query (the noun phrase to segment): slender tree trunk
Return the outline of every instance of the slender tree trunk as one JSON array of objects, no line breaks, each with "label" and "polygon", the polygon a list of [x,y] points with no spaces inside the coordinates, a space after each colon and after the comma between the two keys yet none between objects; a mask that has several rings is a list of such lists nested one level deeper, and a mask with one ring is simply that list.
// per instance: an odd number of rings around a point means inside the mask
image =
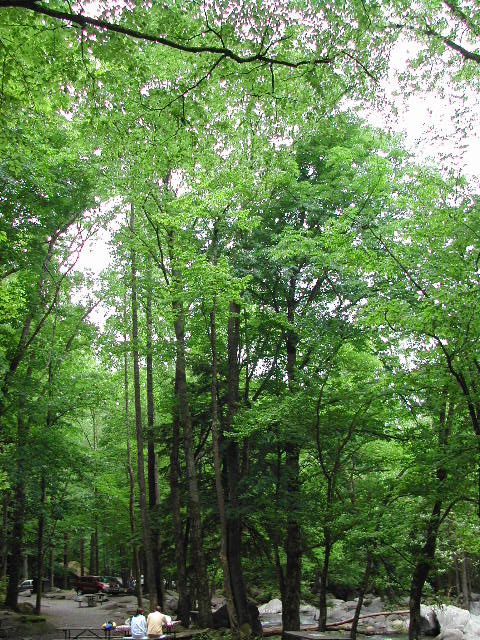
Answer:
[{"label": "slender tree trunk", "polygon": [[[210,333],[212,357],[212,375],[211,394],[212,416],[212,444],[214,463],[216,492],[221,536],[220,562],[222,569],[224,590],[230,626],[233,638],[239,638],[239,629],[238,618],[232,592],[228,556],[227,522],[223,489],[220,458],[218,420],[217,387],[217,373],[218,369],[217,352],[217,342],[216,321],[217,299],[216,292],[213,296],[213,306],[210,316]],[[214,265],[217,265],[217,229],[215,224],[213,237]]]},{"label": "slender tree trunk", "polygon": [[89,574],[91,575],[95,575],[95,533],[93,530],[90,535],[90,543],[89,566]]},{"label": "slender tree trunk", "polygon": [[80,539],[80,575],[83,576],[85,575],[85,540],[83,536]]},{"label": "slender tree trunk", "polygon": [[[98,524],[96,521],[95,526],[95,548],[94,546],[95,552],[95,574],[99,575],[100,571],[99,552],[99,535]],[[97,518],[97,514],[95,517]]]},{"label": "slender tree trunk", "polygon": [[360,592],[358,596],[357,604],[350,632],[350,640],[355,640],[356,638],[359,618],[360,616],[364,598],[365,594],[367,591],[372,567],[373,563],[373,555],[369,546],[367,549],[367,556],[365,570]]},{"label": "slender tree trunk", "polygon": [[[177,588],[179,596],[177,611],[178,616],[184,627],[188,628],[190,621],[190,596],[188,592],[186,564],[185,543],[185,538],[181,510],[182,500],[180,484],[181,471],[179,458],[180,456],[180,425],[177,406],[175,409],[172,427],[172,443],[170,455],[170,484],[172,512],[174,535],[175,557],[177,576]],[[176,371],[175,392],[175,396],[178,397],[177,373]]]},{"label": "slender tree trunk", "polygon": [[[137,607],[143,608],[141,581],[140,561],[136,539],[135,510],[135,481],[131,458],[130,412],[129,395],[128,355],[128,343],[127,334],[124,332],[124,381],[125,403],[125,421],[127,452],[127,458],[126,467],[129,486],[129,520],[131,537],[133,541],[132,545],[133,565],[133,574],[136,586],[135,590],[137,598]],[[124,305],[124,326],[126,332],[127,322],[127,307],[126,294],[125,292]]]},{"label": "slender tree trunk", "polygon": [[40,493],[41,497],[40,508],[40,512],[38,520],[37,541],[37,582],[36,597],[35,612],[38,616],[41,611],[41,601],[43,589],[43,576],[44,554],[44,540],[45,518],[46,492],[46,482],[44,474],[42,474],[40,485]]},{"label": "slender tree trunk", "polygon": [[[248,621],[255,633],[259,631],[255,626],[256,621],[250,617],[243,574],[242,561],[242,527],[239,512],[238,486],[240,478],[239,448],[235,441],[230,440],[225,443],[226,447],[226,453],[225,457],[227,469],[228,503],[229,507],[227,524],[228,554],[229,569],[231,585],[239,626]],[[236,414],[238,410],[239,396],[239,368],[238,357],[240,341],[240,305],[232,300],[229,305],[229,315],[227,331],[228,349],[227,396],[227,411],[225,421],[225,431],[230,431]]]},{"label": "slender tree trunk", "polygon": [[[212,628],[212,619],[205,559],[203,548],[203,539],[200,500],[195,462],[194,440],[187,386],[186,371],[185,325],[183,303],[178,297],[172,304],[174,316],[174,327],[176,339],[176,374],[178,397],[179,418],[182,426],[187,478],[189,512],[191,523],[191,549],[193,569],[195,573],[198,594],[199,626]],[[172,276],[177,289],[177,294],[180,295],[182,278],[178,267],[173,267]],[[172,253],[174,236],[170,235],[170,247]]]},{"label": "slender tree trunk", "polygon": [[[17,413],[16,474],[14,490],[15,501],[13,511],[13,521],[10,542],[10,552],[7,559],[7,573],[9,577],[5,602],[6,606],[16,610],[18,605],[18,586],[21,568],[26,499],[25,486],[25,479],[27,475],[29,452],[28,440],[29,436],[29,424],[25,418],[25,397],[21,394]],[[29,364],[26,377],[27,385],[30,381],[32,368]]]},{"label": "slender tree trunk", "polygon": [[333,545],[331,534],[329,528],[324,526],[324,558],[320,576],[319,601],[319,618],[318,631],[325,631],[327,622],[327,601],[326,597],[327,591],[327,583],[330,558]]},{"label": "slender tree trunk", "polygon": [[[418,640],[421,634],[421,619],[420,610],[423,588],[429,574],[435,555],[438,531],[441,521],[442,497],[441,499],[442,485],[447,478],[447,470],[440,464],[436,469],[437,485],[437,496],[427,523],[424,543],[418,552],[411,582],[409,607],[410,611],[409,640]],[[443,459],[448,441],[453,415],[454,408],[452,402],[448,406],[448,416],[446,412],[447,398],[442,403],[439,416],[438,445],[440,459]]]},{"label": "slender tree trunk", "polygon": [[464,552],[463,557],[461,575],[461,583],[462,587],[463,603],[462,605],[465,610],[470,610],[470,595],[468,575],[468,558]]},{"label": "slender tree trunk", "polygon": [[54,568],[54,547],[52,542],[51,544],[49,554],[49,579],[50,589],[54,588],[55,584],[54,575],[55,577]]},{"label": "slender tree trunk", "polygon": [[[134,382],[135,418],[137,445],[137,478],[139,490],[139,499],[142,527],[142,535],[146,564],[145,571],[149,597],[150,609],[152,612],[158,604],[155,577],[155,562],[151,544],[151,537],[146,493],[144,451],[140,388],[140,376],[138,342],[138,317],[136,252],[132,243],[131,252],[131,288],[133,361]],[[134,208],[131,204],[130,215],[130,229],[133,240],[134,236]]]},{"label": "slender tree trunk", "polygon": [[[158,471],[157,464],[157,457],[155,451],[154,424],[155,415],[154,408],[153,373],[153,344],[152,336],[153,332],[152,313],[152,296],[151,287],[148,285],[146,307],[146,324],[147,328],[146,343],[147,350],[146,359],[147,385],[147,455],[149,510],[151,515],[154,515],[156,507],[159,503]],[[161,564],[161,536],[159,528],[160,518],[155,518],[151,528],[152,538],[151,542],[155,563],[155,577],[158,600],[159,605],[163,608],[164,600],[164,589],[163,572]]]},{"label": "slender tree trunk", "polygon": [[174,325],[175,329],[177,351],[176,358],[176,367],[178,386],[179,417],[182,424],[187,477],[189,510],[191,525],[191,541],[192,563],[195,574],[198,591],[199,625],[203,627],[212,627],[211,607],[208,592],[206,566],[203,548],[203,539],[199,493],[194,454],[194,439],[189,404],[186,377],[185,339],[183,307],[182,303],[175,301],[173,305],[175,317]]},{"label": "slender tree trunk", "polygon": [[[300,526],[298,520],[297,510],[300,502],[300,484],[299,473],[300,447],[294,442],[287,442],[285,449],[286,453],[287,507],[286,567],[285,580],[285,596],[282,609],[282,621],[284,630],[300,630],[300,599],[301,577],[302,546]],[[290,391],[294,387],[297,354],[297,344],[298,338],[293,330],[288,330],[286,340],[287,362],[287,374]],[[292,327],[295,320],[295,297],[296,279],[292,274],[289,285],[289,295],[287,303],[287,318],[289,323]]]},{"label": "slender tree trunk", "polygon": [[68,561],[69,551],[69,539],[68,532],[64,532],[64,550],[63,565],[64,569],[63,586],[64,590],[68,588],[68,565],[69,559]]},{"label": "slender tree trunk", "polygon": [[8,492],[5,492],[3,497],[2,504],[2,534],[0,546],[0,579],[5,577],[7,574],[7,562],[8,540],[8,528],[9,524],[8,513],[8,499],[9,497]]}]

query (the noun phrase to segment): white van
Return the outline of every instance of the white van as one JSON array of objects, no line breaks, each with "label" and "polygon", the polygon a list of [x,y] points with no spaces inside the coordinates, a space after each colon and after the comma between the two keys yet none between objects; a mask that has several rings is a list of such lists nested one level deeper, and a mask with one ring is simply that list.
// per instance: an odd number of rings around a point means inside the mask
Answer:
[{"label": "white van", "polygon": [[30,595],[32,593],[33,589],[33,579],[25,579],[19,583],[18,590],[19,593],[27,591],[30,591]]}]

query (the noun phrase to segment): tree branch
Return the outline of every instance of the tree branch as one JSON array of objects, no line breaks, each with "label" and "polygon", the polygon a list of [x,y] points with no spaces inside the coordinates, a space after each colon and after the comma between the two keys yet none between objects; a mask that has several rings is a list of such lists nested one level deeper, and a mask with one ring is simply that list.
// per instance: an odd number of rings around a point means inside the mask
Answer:
[{"label": "tree branch", "polygon": [[268,56],[263,53],[258,53],[250,55],[239,55],[227,47],[209,46],[191,46],[177,42],[161,36],[157,36],[139,31],[106,21],[81,14],[59,11],[40,4],[34,0],[0,0],[0,8],[16,8],[29,10],[54,19],[72,23],[84,29],[88,26],[127,36],[132,38],[149,42],[187,53],[200,54],[209,53],[228,58],[239,64],[244,64],[259,61],[263,63],[295,69],[304,66],[329,64],[333,63],[333,58],[324,57],[300,60],[296,62]]}]

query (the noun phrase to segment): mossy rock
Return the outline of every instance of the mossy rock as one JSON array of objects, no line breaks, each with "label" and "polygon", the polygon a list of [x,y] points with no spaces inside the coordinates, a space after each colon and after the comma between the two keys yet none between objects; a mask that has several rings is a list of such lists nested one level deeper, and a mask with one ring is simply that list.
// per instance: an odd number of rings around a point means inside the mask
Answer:
[{"label": "mossy rock", "polygon": [[28,603],[19,603],[17,607],[17,612],[21,614],[29,615],[33,616],[34,608],[32,604]]}]

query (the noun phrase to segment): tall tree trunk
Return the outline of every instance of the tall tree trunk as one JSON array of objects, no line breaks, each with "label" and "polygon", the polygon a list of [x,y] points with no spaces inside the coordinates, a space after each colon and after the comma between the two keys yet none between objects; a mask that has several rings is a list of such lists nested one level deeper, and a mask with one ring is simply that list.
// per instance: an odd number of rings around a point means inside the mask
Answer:
[{"label": "tall tree trunk", "polygon": [[[129,487],[129,520],[131,537],[133,541],[132,545],[133,565],[133,574],[136,586],[135,590],[137,598],[137,607],[143,608],[140,564],[138,546],[136,539],[135,510],[135,481],[131,458],[130,412],[129,393],[128,354],[127,348],[128,341],[126,332],[123,337],[124,343],[124,381],[125,403],[125,421],[127,452],[126,470]],[[124,326],[126,331],[127,323],[127,308],[126,293],[125,291],[124,306]]]},{"label": "tall tree trunk", "polygon": [[[191,524],[191,549],[192,563],[198,595],[199,626],[212,628],[212,618],[205,559],[203,548],[203,539],[200,500],[195,462],[194,437],[189,402],[186,374],[185,324],[183,303],[180,297],[176,297],[172,304],[174,319],[174,326],[176,341],[176,374],[179,416],[181,425],[183,429],[183,438],[187,477],[189,513]],[[172,265],[172,275],[177,296],[181,296],[182,286],[182,277],[178,266],[174,265],[173,250],[174,236],[170,233],[170,249]]]},{"label": "tall tree trunk", "polygon": [[[136,252],[132,241],[131,252],[131,290],[132,324],[133,361],[134,383],[135,419],[137,446],[137,478],[139,490],[139,499],[142,527],[142,536],[146,565],[145,570],[147,587],[149,596],[150,610],[154,610],[158,602],[156,589],[154,556],[152,550],[148,508],[146,494],[144,451],[140,386],[140,376],[138,342],[138,316]],[[130,215],[130,229],[133,241],[134,237],[134,208],[131,204]]]},{"label": "tall tree trunk", "polygon": [[[13,520],[9,547],[10,551],[7,560],[7,573],[9,577],[5,602],[6,606],[15,610],[18,605],[18,584],[20,579],[26,500],[25,481],[28,471],[29,445],[29,424],[25,418],[25,396],[21,392],[17,413],[16,470],[16,475],[14,489],[14,497]],[[30,363],[27,371],[26,380],[26,387],[31,380],[32,367]]]},{"label": "tall tree trunk", "polygon": [[40,484],[40,493],[41,497],[40,506],[40,512],[38,520],[37,541],[37,584],[36,595],[35,614],[39,615],[41,611],[41,601],[43,589],[43,576],[44,554],[44,541],[45,519],[46,493],[46,482],[45,475],[42,473]]},{"label": "tall tree trunk", "polygon": [[66,589],[68,588],[68,574],[69,540],[68,532],[64,532],[64,544],[63,565],[64,571],[63,584],[63,588]]},{"label": "tall tree trunk", "polygon": [[[239,512],[238,486],[240,478],[239,444],[230,439],[226,443],[226,452],[225,457],[227,469],[228,504],[229,506],[227,524],[228,554],[229,569],[232,592],[239,626],[248,621],[254,632],[259,632],[255,625],[257,621],[250,617],[243,574],[242,561],[242,527]],[[225,430],[229,432],[233,424],[234,418],[238,410],[239,396],[239,368],[238,357],[240,341],[240,305],[235,301],[230,301],[227,334],[228,347],[227,394],[227,411],[225,421]]]},{"label": "tall tree trunk", "polygon": [[[54,579],[55,575],[54,568],[55,564],[54,561],[54,546],[52,541],[51,544],[49,554],[49,579],[50,589],[53,589],[55,585],[55,581]],[[67,579],[68,581],[68,577],[67,575]]]},{"label": "tall tree trunk", "polygon": [[89,566],[89,572],[91,575],[95,575],[96,571],[95,570],[95,531],[92,531],[90,535],[90,543]]},{"label": "tall tree trunk", "polygon": [[359,595],[358,594],[357,604],[350,632],[350,640],[355,640],[357,633],[358,623],[362,607],[365,594],[367,591],[372,567],[373,563],[373,555],[371,551],[370,547],[367,547],[367,554],[365,570],[363,579]]},{"label": "tall tree trunk", "polygon": [[[436,491],[437,497],[433,505],[432,510],[427,522],[424,542],[417,554],[411,583],[409,607],[410,613],[409,640],[418,640],[421,634],[421,619],[420,610],[423,588],[429,574],[435,555],[438,530],[441,524],[442,492],[442,486],[447,478],[447,471],[440,463],[436,471],[437,484]],[[447,399],[445,398],[442,403],[439,415],[438,438],[439,459],[443,460],[446,454],[445,450],[449,438],[454,409],[453,404],[449,403],[447,415]]]},{"label": "tall tree trunk", "polygon": [[[177,580],[177,588],[179,596],[177,611],[178,617],[181,620],[184,627],[188,628],[190,621],[190,596],[188,592],[186,564],[185,543],[185,538],[181,511],[182,501],[180,485],[181,470],[180,469],[180,426],[177,406],[175,407],[174,416],[172,427],[172,443],[170,455],[170,481],[171,501],[174,535],[175,557]],[[175,396],[178,396],[177,372],[176,371],[175,388]]]},{"label": "tall tree trunk", "polygon": [[[99,575],[100,571],[99,552],[99,535],[98,524],[96,521],[95,526],[95,534],[94,532],[95,540],[95,544],[94,548],[95,552],[95,574]],[[97,518],[97,514],[95,517]]]},{"label": "tall tree trunk", "polygon": [[328,527],[324,527],[324,557],[321,574],[320,574],[319,597],[319,618],[318,631],[326,631],[327,615],[327,600],[326,596],[327,592],[327,582],[328,578],[330,557],[333,546],[332,536]]},{"label": "tall tree trunk", "polygon": [[83,576],[85,575],[85,540],[83,536],[80,539],[80,575]]},{"label": "tall tree trunk", "polygon": [[[154,407],[153,376],[153,341],[152,336],[153,332],[152,319],[152,293],[150,283],[147,290],[146,313],[146,324],[147,328],[146,341],[147,352],[146,357],[147,387],[147,458],[148,480],[149,510],[151,514],[155,514],[155,509],[159,502],[158,470],[157,465],[157,457],[155,452],[154,421],[155,416]],[[152,542],[152,550],[155,561],[155,573],[156,587],[159,605],[163,608],[164,600],[164,589],[163,572],[161,564],[161,534],[159,528],[160,518],[157,517],[151,528]]]},{"label": "tall tree trunk", "polygon": [[179,415],[183,430],[183,437],[187,477],[189,511],[191,524],[191,541],[192,563],[196,578],[196,583],[198,591],[199,625],[203,627],[212,627],[211,609],[207,585],[208,585],[205,559],[203,549],[203,539],[200,504],[200,500],[195,463],[193,430],[192,426],[188,396],[186,376],[185,339],[183,304],[176,300],[173,304],[175,318],[174,323],[177,349],[176,358],[176,374],[178,382],[178,395]]},{"label": "tall tree trunk", "polygon": [[4,492],[4,495],[2,501],[2,535],[0,545],[0,579],[5,577],[7,574],[7,566],[8,544],[8,525],[9,527],[8,510],[9,496],[8,492]]},{"label": "tall tree trunk", "polygon": [[[300,484],[299,473],[300,447],[294,442],[287,442],[285,448],[286,454],[287,508],[286,567],[285,578],[285,596],[282,609],[282,622],[284,630],[300,630],[300,599],[301,577],[302,544],[300,527],[297,513],[300,500]],[[287,332],[286,340],[287,362],[287,374],[289,389],[293,390],[295,375],[297,355],[297,345],[298,339],[294,330],[290,328]],[[292,275],[289,284],[289,294],[287,302],[287,318],[291,328],[295,320],[295,299],[296,277]]]},{"label": "tall tree trunk", "polygon": [[464,552],[463,557],[461,574],[462,596],[462,607],[467,610],[470,610],[470,593],[468,575],[468,558]]},{"label": "tall tree trunk", "polygon": [[[220,561],[223,575],[223,583],[227,609],[232,637],[239,638],[239,629],[238,618],[232,593],[231,580],[228,558],[227,522],[223,489],[220,456],[218,421],[217,384],[217,374],[218,370],[217,351],[216,315],[217,307],[217,296],[214,292],[213,299],[213,306],[210,316],[210,334],[212,358],[212,374],[211,395],[212,417],[212,444],[214,463],[216,492],[221,536]],[[213,236],[214,265],[217,265],[218,232],[215,224]]]}]

